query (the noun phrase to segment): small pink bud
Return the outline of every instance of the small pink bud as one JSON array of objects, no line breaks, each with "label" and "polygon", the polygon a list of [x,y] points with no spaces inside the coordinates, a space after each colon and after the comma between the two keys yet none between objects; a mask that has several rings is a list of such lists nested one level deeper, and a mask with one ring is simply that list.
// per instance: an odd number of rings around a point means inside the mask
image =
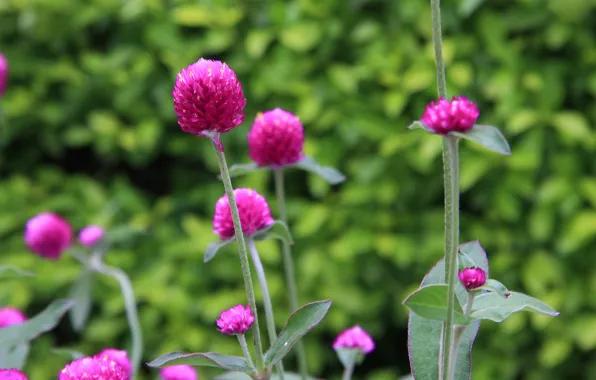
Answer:
[{"label": "small pink bud", "polygon": [[241,85],[234,71],[220,61],[201,59],[179,72],[172,93],[174,101],[175,112],[178,118],[178,123],[183,131],[212,139],[223,152],[218,134],[227,132],[241,124],[244,119],[244,108],[246,104]]},{"label": "small pink bud", "polygon": [[8,81],[8,72],[9,68],[8,61],[5,56],[1,53],[0,54],[0,96],[1,98],[4,94],[6,90]]},{"label": "small pink bud", "polygon": [[361,350],[364,354],[368,354],[375,349],[375,345],[370,335],[359,326],[354,326],[354,327],[344,330],[336,339],[333,344],[333,350],[346,349],[357,349]]},{"label": "small pink bud", "polygon": [[80,380],[84,379],[111,380],[130,380],[130,375],[115,361],[106,356],[96,358],[90,357],[84,357],[71,362],[62,369],[59,374],[58,380]]},{"label": "small pink bud", "polygon": [[26,321],[27,319],[26,315],[20,310],[15,308],[9,307],[0,308],[0,328],[2,328],[22,323]]},{"label": "small pink bud", "polygon": [[101,359],[102,357],[106,357],[114,361],[122,367],[125,371],[127,373],[132,377],[132,372],[131,363],[129,359],[125,350],[121,350],[110,348],[108,348],[103,350],[99,353],[94,356],[95,359]]},{"label": "small pink bud", "polygon": [[486,281],[486,275],[484,271],[480,268],[476,267],[470,267],[463,270],[459,270],[458,273],[459,278],[462,283],[468,291],[478,288],[484,285]]},{"label": "small pink bud", "polygon": [[[274,223],[274,219],[271,216],[269,207],[265,198],[252,189],[241,188],[234,190],[234,196],[238,208],[243,234],[250,235]],[[218,234],[222,240],[230,239],[235,234],[231,212],[227,195],[223,195],[216,203],[213,221],[214,233]]]},{"label": "small pink bud", "polygon": [[174,365],[172,366],[166,367],[160,370],[160,376],[161,380],[198,380],[199,377],[195,368],[189,365]]},{"label": "small pink bud", "polygon": [[28,380],[27,376],[24,373],[17,369],[0,369],[0,380]]},{"label": "small pink bud", "polygon": [[62,254],[70,245],[72,241],[72,230],[69,224],[63,219],[54,213],[42,212],[28,221],[26,227],[24,237],[25,242],[29,249],[38,255],[47,259],[55,260],[59,259]]},{"label": "small pink bud", "polygon": [[103,228],[95,225],[91,225],[86,227],[81,230],[78,237],[79,241],[83,246],[87,247],[91,247],[98,243],[104,236],[105,232]]},{"label": "small pink bud", "polygon": [[445,135],[452,131],[465,132],[472,128],[479,116],[479,111],[475,103],[463,96],[455,97],[450,101],[440,98],[436,103],[432,102],[426,107],[425,111],[421,117],[420,121],[436,133]]},{"label": "small pink bud", "polygon": [[221,312],[220,317],[216,322],[220,332],[228,335],[243,334],[251,327],[254,321],[254,315],[249,306],[238,305],[227,310]]},{"label": "small pink bud", "polygon": [[258,114],[248,135],[249,156],[260,166],[272,166],[277,167],[292,164],[303,158],[304,134],[302,124],[297,116],[279,108],[273,110]]}]

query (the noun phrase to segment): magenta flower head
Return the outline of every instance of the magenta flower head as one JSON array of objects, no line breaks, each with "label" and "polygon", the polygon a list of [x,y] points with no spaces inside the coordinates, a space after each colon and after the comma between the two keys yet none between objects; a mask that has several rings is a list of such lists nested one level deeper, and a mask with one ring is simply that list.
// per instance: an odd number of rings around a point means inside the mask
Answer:
[{"label": "magenta flower head", "polygon": [[1,98],[4,94],[6,90],[8,81],[8,71],[9,67],[8,62],[5,56],[1,53],[0,54],[0,96]]},{"label": "magenta flower head", "polygon": [[298,117],[290,112],[277,108],[273,110],[258,114],[248,135],[249,157],[260,166],[270,166],[277,167],[292,164],[300,160],[304,157],[303,151],[304,139],[303,127]]},{"label": "magenta flower head", "polygon": [[336,339],[333,344],[333,350],[346,349],[354,349],[361,350],[364,354],[368,354],[375,349],[375,345],[370,335],[359,326],[354,326],[354,327],[344,330]]},{"label": "magenta flower head", "polygon": [[177,77],[172,94],[174,99],[175,112],[178,118],[178,123],[183,131],[212,139],[221,151],[223,151],[218,134],[227,132],[241,124],[244,119],[244,108],[246,103],[241,84],[238,80],[235,72],[224,63],[213,60],[207,60],[202,58],[180,71]]},{"label": "magenta flower head", "polygon": [[463,270],[459,270],[458,273],[459,278],[462,283],[468,291],[473,290],[480,287],[484,285],[486,281],[486,275],[484,271],[480,268],[476,267],[470,267]]},{"label": "magenta flower head", "polygon": [[112,360],[122,367],[126,373],[132,376],[132,372],[131,363],[125,350],[121,350],[110,348],[108,348],[103,350],[99,353],[94,356],[95,359],[100,359],[106,357]]},{"label": "magenta flower head", "polygon": [[438,134],[446,135],[450,132],[456,131],[461,132],[465,132],[472,128],[479,116],[479,111],[475,103],[465,97],[461,96],[459,97],[454,97],[451,101],[441,98],[436,102],[432,102],[426,107],[425,111],[421,117],[421,122]]},{"label": "magenta flower head", "polygon": [[45,258],[53,260],[59,259],[61,255],[70,245],[72,241],[72,230],[69,224],[63,219],[55,214],[47,212],[42,212],[28,221],[26,227],[24,237],[25,242],[29,249],[38,255]]},{"label": "magenta flower head", "polygon": [[[248,236],[274,223],[274,220],[271,215],[269,207],[265,198],[252,189],[240,188],[234,190],[234,194],[239,213],[243,233]],[[213,221],[214,233],[218,234],[223,241],[234,236],[234,227],[231,212],[227,195],[223,195],[216,203]]]},{"label": "magenta flower head", "polygon": [[220,317],[217,321],[218,330],[222,333],[230,335],[244,334],[252,325],[254,321],[254,315],[249,306],[238,305],[221,312]]},{"label": "magenta flower head", "polygon": [[79,380],[83,379],[112,380],[130,380],[130,375],[115,361],[106,356],[96,358],[90,357],[84,357],[76,360],[67,365],[60,371],[58,380]]},{"label": "magenta flower head", "polygon": [[9,307],[0,308],[0,328],[2,328],[22,323],[26,321],[27,319],[26,315],[20,310],[15,308]]},{"label": "magenta flower head", "polygon": [[27,376],[24,373],[17,369],[0,369],[0,380],[28,380]]},{"label": "magenta flower head", "polygon": [[160,370],[160,376],[161,380],[198,380],[198,376],[197,372],[193,366],[187,365],[175,365],[167,367]]},{"label": "magenta flower head", "polygon": [[98,243],[104,236],[105,232],[103,228],[95,225],[91,225],[86,227],[81,230],[78,237],[80,244],[86,247],[91,247]]}]

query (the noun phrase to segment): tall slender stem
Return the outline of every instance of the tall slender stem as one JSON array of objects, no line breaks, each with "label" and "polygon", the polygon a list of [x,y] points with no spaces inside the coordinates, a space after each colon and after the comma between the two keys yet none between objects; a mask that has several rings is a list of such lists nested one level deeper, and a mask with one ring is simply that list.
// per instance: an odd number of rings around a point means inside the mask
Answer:
[{"label": "tall slender stem", "polygon": [[[465,332],[467,325],[462,325],[460,326],[456,326],[454,336],[453,343],[453,347],[451,355],[451,359],[450,372],[447,378],[450,380],[454,380],[455,370],[456,372],[457,356],[460,342]],[[475,293],[471,292],[467,292],[467,302],[464,311],[464,316],[469,316],[471,312],[474,300]]]},{"label": "tall slender stem", "polygon": [[[266,320],[270,344],[273,345],[277,338],[272,302],[267,283],[264,269],[254,241],[252,238],[248,237],[246,241],[260,285],[263,298]],[[283,379],[283,365],[281,361],[277,368],[279,369],[281,378]]]},{"label": "tall slender stem", "polygon": [[342,380],[351,380],[353,374],[354,366],[355,368],[355,363],[353,360],[346,366],[345,366],[342,378]]},{"label": "tall slender stem", "polygon": [[[298,293],[295,276],[295,272],[292,254],[290,244],[285,241],[282,241],[284,268],[286,284],[288,289],[290,305],[292,312],[298,309],[299,305]],[[287,217],[285,199],[284,173],[282,168],[274,170],[274,178],[276,197],[278,209],[279,217],[282,222],[288,224]],[[302,380],[308,379],[308,368],[306,352],[303,342],[299,340],[296,345],[299,369]]]},{"label": "tall slender stem", "polygon": [[447,96],[445,66],[442,47],[442,28],[441,23],[440,0],[431,0],[432,24],[432,30],[433,42],[435,57],[436,71],[438,91],[439,97],[447,98]]},{"label": "tall slender stem", "polygon": [[248,348],[247,342],[244,334],[238,334],[237,337],[243,353],[247,362],[248,366],[254,368],[254,366],[249,349]]},{"label": "tall slender stem", "polygon": [[263,348],[261,340],[257,309],[254,291],[244,236],[242,229],[237,206],[235,200],[233,189],[229,172],[225,157],[224,152],[219,150],[215,142],[212,143],[220,170],[221,176],[228,199],[232,216],[236,239],[244,282],[245,289],[249,305],[255,316],[253,335],[256,352],[256,365],[259,372],[263,369]]}]

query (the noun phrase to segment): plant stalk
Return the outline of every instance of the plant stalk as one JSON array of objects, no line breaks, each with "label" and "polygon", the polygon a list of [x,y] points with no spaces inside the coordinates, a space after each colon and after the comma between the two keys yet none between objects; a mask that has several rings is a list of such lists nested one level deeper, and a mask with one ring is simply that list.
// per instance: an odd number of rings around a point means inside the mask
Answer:
[{"label": "plant stalk", "polygon": [[355,365],[355,361],[351,361],[344,369],[342,380],[351,380],[353,373]]},{"label": "plant stalk", "polygon": [[242,229],[237,206],[235,200],[233,188],[224,152],[220,151],[216,143],[212,139],[212,144],[215,152],[226,194],[229,202],[234,228],[243,277],[245,289],[249,305],[254,315],[255,319],[253,327],[253,337],[256,350],[256,364],[259,374],[263,369],[263,348],[261,340],[257,309],[254,290],[251,275],[247,251],[244,236]]},{"label": "plant stalk", "polygon": [[[294,312],[299,308],[299,302],[295,274],[294,264],[290,244],[282,240],[283,259],[286,284],[287,285],[291,311]],[[285,199],[284,175],[283,168],[274,169],[274,179],[277,205],[280,220],[288,226]],[[299,340],[296,345],[298,363],[300,375],[302,380],[308,379],[308,368],[306,352],[303,342]]]},{"label": "plant stalk", "polygon": [[[468,326],[466,325],[459,325],[455,327],[453,347],[451,357],[451,361],[450,372],[448,376],[448,380],[454,380],[454,376],[456,371],[457,357],[460,342]],[[464,314],[466,317],[470,315],[475,296],[475,292],[468,292],[466,305],[464,310]]]},{"label": "plant stalk", "polygon": [[252,368],[254,368],[254,364],[251,357],[250,351],[249,351],[245,335],[243,334],[238,334],[237,337],[243,353],[247,362],[248,365]]}]

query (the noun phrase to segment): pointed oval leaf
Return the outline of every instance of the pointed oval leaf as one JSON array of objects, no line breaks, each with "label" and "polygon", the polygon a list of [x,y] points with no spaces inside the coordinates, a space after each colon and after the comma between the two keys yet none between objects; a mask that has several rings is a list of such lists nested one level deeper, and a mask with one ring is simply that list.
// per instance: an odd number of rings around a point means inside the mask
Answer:
[{"label": "pointed oval leaf", "polygon": [[58,323],[62,317],[75,303],[71,300],[56,300],[49,305],[45,310],[22,324],[14,325],[0,329],[0,341],[3,347],[12,347],[27,343],[43,333],[53,329]]},{"label": "pointed oval leaf", "polygon": [[466,139],[477,143],[494,152],[506,155],[511,155],[511,150],[509,144],[500,130],[496,127],[489,125],[484,125],[476,124],[468,132],[452,132],[451,134],[460,138]]},{"label": "pointed oval leaf", "polygon": [[510,296],[510,292],[502,283],[498,281],[493,279],[490,279],[486,281],[485,285],[484,285],[476,290],[486,290],[498,294],[502,297],[507,298]]},{"label": "pointed oval leaf", "polygon": [[280,240],[288,244],[293,244],[292,236],[291,235],[289,229],[285,223],[277,219],[273,224],[263,229],[256,232],[253,236],[254,240],[259,240],[274,239]]},{"label": "pointed oval leaf", "polygon": [[501,322],[514,313],[522,311],[531,311],[550,316],[558,316],[558,312],[543,302],[537,299],[521,293],[515,292],[511,292],[509,297],[505,298],[496,293],[487,293],[476,297],[473,306],[473,310],[470,316],[475,319],[487,319],[496,322]]},{"label": "pointed oval leaf", "polygon": [[205,253],[204,259],[204,263],[208,262],[209,261],[214,258],[221,248],[225,247],[226,246],[235,241],[235,237],[229,239],[217,242],[211,243],[208,246]]},{"label": "pointed oval leaf", "polygon": [[79,351],[67,348],[56,348],[52,349],[52,353],[53,353],[64,358],[65,359],[70,361],[79,359],[79,358],[87,356]]},{"label": "pointed oval leaf", "polygon": [[[431,285],[422,287],[413,293],[404,301],[404,305],[415,313],[424,318],[434,320],[447,320],[448,308],[447,302],[448,286],[442,284],[440,285]],[[456,299],[454,314],[454,323],[461,325],[468,324],[469,320],[464,314],[459,300]]]},{"label": "pointed oval leaf", "polygon": [[0,350],[0,368],[13,368],[22,369],[26,362],[29,352],[30,346],[26,343],[13,347],[9,348],[5,351],[4,349]]},{"label": "pointed oval leaf", "polygon": [[319,165],[313,158],[307,156],[292,166],[314,173],[318,175],[329,183],[335,185],[345,181],[346,177],[340,172],[332,167],[324,166]]},{"label": "pointed oval leaf", "polygon": [[332,300],[324,300],[306,304],[294,312],[289,318],[285,327],[280,333],[277,339],[265,355],[265,364],[268,366],[274,366],[284,358],[298,340],[318,324],[319,324],[330,308]]},{"label": "pointed oval leaf", "polygon": [[[254,163],[240,164],[236,164],[232,165],[229,169],[229,173],[230,177],[235,177],[243,175],[252,172],[260,170],[265,168],[266,167],[261,167],[257,165],[257,164],[253,162]],[[218,178],[221,179],[220,175]]]},{"label": "pointed oval leaf", "polygon": [[[408,327],[408,346],[411,370],[416,379],[438,379],[439,350],[441,339],[442,322],[425,319],[410,311]],[[480,321],[472,321],[467,327],[461,340],[457,358],[455,379],[462,380],[471,378],[471,349],[480,324]],[[483,249],[477,241],[461,244],[458,249],[467,254],[477,267],[482,268],[488,276],[489,271],[487,259]],[[422,282],[422,286],[437,284],[444,284],[445,274],[444,260],[441,260],[426,276]],[[456,294],[461,304],[466,301],[467,292],[459,282],[456,286]]]},{"label": "pointed oval leaf", "polygon": [[69,311],[69,315],[71,323],[75,331],[80,332],[85,326],[92,304],[92,292],[94,280],[94,275],[92,271],[84,269],[71,287],[69,297],[74,301],[74,305]]},{"label": "pointed oval leaf", "polygon": [[436,132],[432,129],[420,121],[415,121],[407,127],[409,128],[407,129],[413,130],[418,129],[422,129],[429,133],[436,134]]},{"label": "pointed oval leaf", "polygon": [[9,266],[0,266],[0,279],[6,279],[22,277],[26,277],[35,276],[34,272],[20,269],[20,268]]},{"label": "pointed oval leaf", "polygon": [[244,358],[235,356],[222,355],[217,353],[207,352],[209,353],[194,353],[172,352],[161,356],[148,363],[149,367],[159,368],[172,365],[183,364],[198,366],[215,367],[233,371],[249,372],[254,370],[254,368],[250,367]]},{"label": "pointed oval leaf", "polygon": [[[215,380],[251,380],[251,377],[245,373],[241,372],[228,372],[221,375],[215,377]],[[301,375],[295,373],[289,372],[284,372],[284,380],[302,380]],[[274,373],[270,378],[270,380],[281,380],[280,376]],[[318,379],[307,375],[306,379],[309,380],[318,380]]]}]

